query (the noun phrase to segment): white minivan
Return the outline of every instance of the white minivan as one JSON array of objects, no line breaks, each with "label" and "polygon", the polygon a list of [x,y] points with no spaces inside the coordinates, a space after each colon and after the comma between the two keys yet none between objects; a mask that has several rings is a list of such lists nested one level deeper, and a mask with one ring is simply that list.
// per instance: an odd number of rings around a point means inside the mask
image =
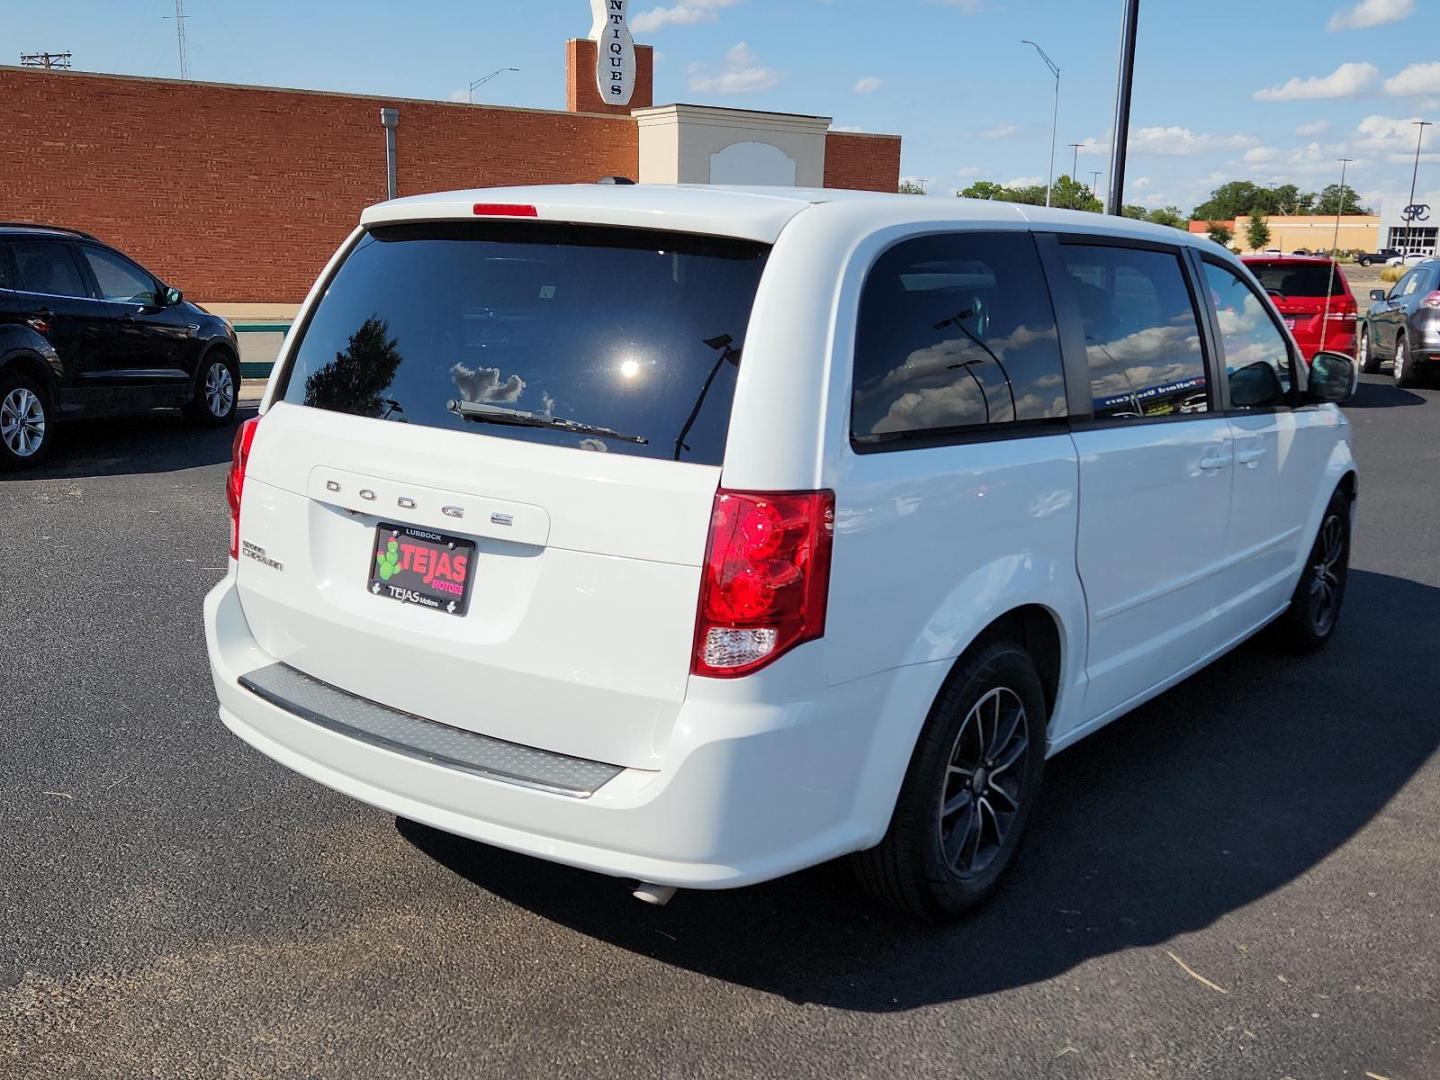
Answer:
[{"label": "white minivan", "polygon": [[204,603],[208,650],[224,724],[278,763],[388,812],[498,846],[636,881],[640,897],[662,903],[675,889],[743,886],[853,852],[861,880],[880,898],[917,918],[947,918],[984,900],[1013,860],[1047,757],[1164,690],[1266,626],[1286,646],[1313,651],[1332,635],[1344,595],[1356,474],[1340,400],[1354,390],[1354,364],[1331,352],[1304,363],[1265,293],[1239,261],[1203,237],[1129,220],[994,202],[790,189],[596,185],[468,191],[402,199],[370,208],[318,280],[287,339],[259,411],[238,433],[228,490],[233,522],[230,570]]}]

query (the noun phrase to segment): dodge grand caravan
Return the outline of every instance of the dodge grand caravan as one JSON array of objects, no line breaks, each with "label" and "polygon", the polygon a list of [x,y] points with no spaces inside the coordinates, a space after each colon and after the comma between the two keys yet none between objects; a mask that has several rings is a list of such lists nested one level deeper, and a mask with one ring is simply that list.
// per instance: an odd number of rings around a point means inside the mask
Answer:
[{"label": "dodge grand caravan", "polygon": [[262,753],[311,778],[397,815],[520,852],[638,881],[641,898],[662,903],[677,888],[739,887],[849,853],[874,894],[915,917],[950,917],[984,900],[1012,862],[1049,756],[1171,686],[1265,627],[1293,650],[1317,650],[1332,635],[1344,596],[1356,474],[1340,400],[1354,389],[1354,364],[1330,352],[1305,365],[1265,292],[1240,262],[1203,239],[1133,221],[996,203],[801,190],[579,186],[458,192],[372,206],[322,274],[285,344],[258,416],[238,430],[228,488],[233,523],[229,571],[204,604],[208,647],[223,723]]}]

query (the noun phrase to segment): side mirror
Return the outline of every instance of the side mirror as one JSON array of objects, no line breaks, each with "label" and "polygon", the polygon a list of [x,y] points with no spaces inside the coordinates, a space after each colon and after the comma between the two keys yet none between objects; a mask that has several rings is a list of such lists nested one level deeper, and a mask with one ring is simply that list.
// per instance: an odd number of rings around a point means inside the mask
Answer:
[{"label": "side mirror", "polygon": [[173,306],[180,303],[183,299],[183,294],[181,290],[172,287],[168,287],[163,290],[162,299],[164,306]]},{"label": "side mirror", "polygon": [[1381,289],[1372,289],[1369,293],[1369,299],[1373,302],[1384,301],[1387,295],[1385,291]]},{"label": "side mirror", "polygon": [[1358,370],[1352,358],[1342,353],[1326,351],[1316,353],[1310,365],[1308,392],[1311,401],[1341,403],[1353,394],[1358,384]]},{"label": "side mirror", "polygon": [[1275,370],[1268,362],[1260,361],[1243,367],[1231,373],[1228,377],[1231,405],[1238,408],[1252,408],[1273,405],[1284,401],[1285,391]]}]

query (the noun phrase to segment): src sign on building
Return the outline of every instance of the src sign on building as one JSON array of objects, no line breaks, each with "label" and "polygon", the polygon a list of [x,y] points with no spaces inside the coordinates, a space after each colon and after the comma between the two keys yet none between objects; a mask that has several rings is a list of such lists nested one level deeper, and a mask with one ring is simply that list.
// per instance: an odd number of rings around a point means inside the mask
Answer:
[{"label": "src sign on building", "polygon": [[592,0],[594,19],[590,36],[598,44],[596,69],[597,89],[606,103],[619,106],[629,106],[634,89],[636,77],[636,59],[634,41],[628,25],[627,10],[629,0]]}]

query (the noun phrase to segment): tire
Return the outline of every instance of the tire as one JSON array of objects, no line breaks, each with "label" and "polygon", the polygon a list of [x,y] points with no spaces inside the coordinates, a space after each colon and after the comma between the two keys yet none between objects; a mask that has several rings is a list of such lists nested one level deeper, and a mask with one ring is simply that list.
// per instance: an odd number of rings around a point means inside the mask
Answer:
[{"label": "tire", "polygon": [[1371,265],[1371,260],[1367,258],[1361,258],[1357,260],[1359,266],[1367,268]]},{"label": "tire", "polygon": [[980,646],[951,673],[932,709],[914,751],[887,832],[879,845],[851,857],[860,884],[876,899],[909,918],[931,922],[951,920],[983,904],[994,894],[1015,858],[1042,779],[1048,714],[1042,685],[1033,661],[1021,646],[1005,640]]},{"label": "tire", "polygon": [[41,382],[19,371],[0,372],[0,468],[11,469],[34,467],[47,458],[54,441],[54,421],[49,397]]},{"label": "tire", "polygon": [[1396,340],[1393,365],[1393,374],[1395,385],[1401,388],[1411,388],[1418,384],[1418,374],[1417,365],[1410,354],[1404,334],[1400,334]]},{"label": "tire", "polygon": [[1357,343],[1357,366],[1362,373],[1373,374],[1380,370],[1380,362],[1371,349],[1370,344],[1368,327],[1361,326]]},{"label": "tire", "polygon": [[225,351],[215,350],[205,354],[202,358],[192,399],[185,409],[186,415],[194,422],[209,426],[220,426],[231,423],[235,420],[240,382],[238,362]]},{"label": "tire", "polygon": [[1285,651],[1301,655],[1317,653],[1329,641],[1339,620],[1347,585],[1351,534],[1351,500],[1345,492],[1337,490],[1330,500],[1288,609],[1272,627],[1271,641]]}]

